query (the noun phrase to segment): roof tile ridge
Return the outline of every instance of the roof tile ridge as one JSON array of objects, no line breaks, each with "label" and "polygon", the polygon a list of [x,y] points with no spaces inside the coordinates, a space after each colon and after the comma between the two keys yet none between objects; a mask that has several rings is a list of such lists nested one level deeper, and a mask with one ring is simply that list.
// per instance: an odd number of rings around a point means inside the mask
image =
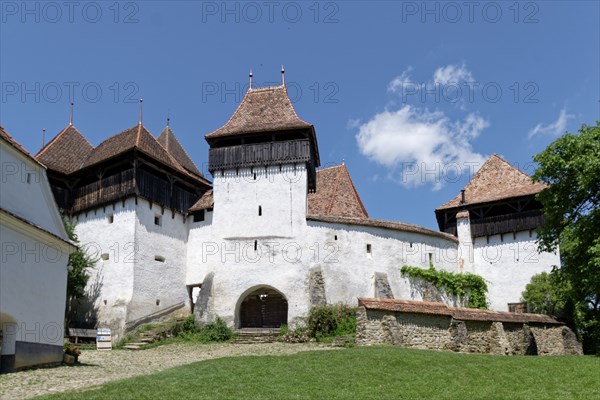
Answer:
[{"label": "roof tile ridge", "polygon": [[295,117],[300,121],[308,125],[313,126],[313,125],[302,119],[298,116],[292,103],[287,92],[287,87],[284,85],[282,85],[284,89],[285,94],[288,102],[289,102],[290,106]]},{"label": "roof tile ridge", "polygon": [[53,139],[44,146],[38,152],[34,157],[36,158],[40,156],[50,147],[57,141],[60,136],[64,134],[71,125],[68,125],[60,131]]},{"label": "roof tile ridge", "polygon": [[331,196],[331,201],[327,209],[327,213],[330,213],[332,208],[335,201],[335,197],[336,197],[339,186],[340,180],[341,180],[342,170],[340,169],[339,173],[338,171],[338,176],[336,182],[335,188]]},{"label": "roof tile ridge", "polygon": [[366,218],[368,218],[368,213],[358,193],[351,177],[348,170],[344,164],[342,164],[343,170],[344,170],[349,181],[354,194],[356,199],[358,202]]},{"label": "roof tile ridge", "polygon": [[98,146],[98,147],[94,147],[92,144],[92,150],[89,151],[85,158],[83,158],[81,163],[78,168],[78,170],[83,168],[86,165],[87,161],[91,156],[94,151],[94,150],[98,149],[100,145],[101,145],[109,140],[110,140],[133,129],[135,127],[131,127],[110,136],[101,142]]},{"label": "roof tile ridge", "polygon": [[[187,170],[161,143],[151,134],[148,135],[165,151],[165,152],[170,161],[174,162],[174,166],[178,167],[182,170],[179,172],[182,172],[189,176],[197,179],[195,174]],[[203,179],[205,179],[203,175],[201,174],[198,176]],[[141,151],[145,153],[147,152]],[[147,154],[151,156],[153,155]],[[184,151],[185,153],[185,148]]]},{"label": "roof tile ridge", "polygon": [[235,111],[234,112],[227,121],[227,122],[220,127],[213,131],[205,135],[205,139],[210,135],[222,129],[228,125],[236,115],[248,97],[250,92],[258,89],[253,89],[249,88],[246,92],[243,99],[242,100],[238,105]]},{"label": "roof tile ridge", "polygon": [[[198,167],[190,156],[187,152],[185,148],[177,138],[174,133],[170,128],[171,127],[167,127],[171,133],[173,137],[171,138],[174,140],[179,144],[179,146],[187,157],[192,163],[196,168],[200,174],[200,176],[204,177],[204,176]],[[167,138],[167,146],[169,143],[169,138]],[[167,148],[167,152],[169,152],[168,147]]]},{"label": "roof tile ridge", "polygon": [[138,125],[138,131],[136,135],[136,140],[134,146],[138,148],[139,148],[139,142],[142,131],[143,126],[141,122]]},{"label": "roof tile ridge", "polygon": [[76,128],[73,124],[69,125],[78,133],[79,133],[82,138],[93,148],[95,148],[94,147],[90,141]]},{"label": "roof tile ridge", "polygon": [[531,183],[540,183],[536,181],[535,181],[532,176],[523,171],[519,168],[513,165],[509,162],[495,153],[491,156],[497,158],[501,161],[506,164],[511,168],[519,172],[522,176],[527,177],[530,181],[531,179]]}]

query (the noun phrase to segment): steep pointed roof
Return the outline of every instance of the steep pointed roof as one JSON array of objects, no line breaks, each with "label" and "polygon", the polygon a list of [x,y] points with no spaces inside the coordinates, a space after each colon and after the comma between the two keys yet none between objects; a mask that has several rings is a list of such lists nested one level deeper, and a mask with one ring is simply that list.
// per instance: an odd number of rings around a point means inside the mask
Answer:
[{"label": "steep pointed roof", "polygon": [[[483,165],[464,188],[465,204],[469,205],[497,201],[510,198],[537,194],[548,186],[539,182],[533,181],[530,176],[516,168],[506,161],[494,153]],[[462,194],[460,192],[456,197],[435,210],[440,210],[461,207]]]},{"label": "steep pointed roof", "polygon": [[91,143],[71,124],[66,127],[55,137],[39,151],[35,158],[44,164],[50,169],[65,174],[69,174],[78,170],[86,158],[93,149]]},{"label": "steep pointed roof", "polygon": [[201,172],[198,169],[195,164],[188,155],[178,140],[169,126],[167,126],[160,134],[157,140],[184,168],[190,172],[199,176],[202,176]]},{"label": "steep pointed roof", "polygon": [[297,115],[288,96],[287,91],[285,86],[280,86],[249,89],[237,109],[225,125],[209,134],[204,137],[208,140],[216,138],[238,135],[241,134],[288,130],[301,129],[313,129],[312,125],[300,119]]},{"label": "steep pointed roof", "polygon": [[326,168],[317,171],[316,192],[308,194],[308,215],[334,216],[338,216],[358,218],[368,218],[368,214],[358,194],[347,169],[345,164]]},{"label": "steep pointed roof", "polygon": [[89,155],[82,165],[82,168],[88,167],[110,159],[131,150],[136,149],[171,168],[191,177],[191,175],[154,137],[142,124],[138,124],[120,133],[108,138],[91,151]]}]

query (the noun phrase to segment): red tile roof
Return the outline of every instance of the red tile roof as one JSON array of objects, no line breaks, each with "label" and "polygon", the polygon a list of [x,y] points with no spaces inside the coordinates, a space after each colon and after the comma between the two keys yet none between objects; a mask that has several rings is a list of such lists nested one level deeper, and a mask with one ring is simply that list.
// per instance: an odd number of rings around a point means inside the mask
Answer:
[{"label": "red tile roof", "polygon": [[518,313],[494,311],[459,307],[449,307],[443,303],[437,302],[429,302],[406,300],[390,299],[358,298],[359,306],[363,306],[367,309],[399,312],[442,315],[450,316],[456,320],[467,321],[484,321],[514,323],[534,323],[553,324],[560,325],[562,323],[547,315],[540,314]]},{"label": "red tile roof", "polygon": [[157,139],[157,140],[184,168],[190,172],[199,176],[202,176],[201,172],[198,169],[178,140],[169,126],[167,126],[161,133]]},{"label": "red tile roof", "polygon": [[82,166],[84,168],[103,162],[124,153],[135,149],[149,156],[167,166],[181,173],[197,180],[201,180],[208,183],[203,177],[188,172],[154,137],[143,125],[139,124],[128,129],[105,140],[92,150]]},{"label": "red tile roof", "polygon": [[[464,188],[465,200],[466,205],[484,203],[522,196],[533,195],[541,191],[547,187],[545,184],[533,181],[530,176],[519,170],[497,155],[495,154],[489,158]],[[456,197],[435,210],[440,210],[454,208],[462,206],[461,201],[461,194],[459,193]]]},{"label": "red tile roof", "polygon": [[201,196],[195,204],[191,207],[190,206],[189,212],[193,212],[213,208],[214,204],[214,202],[213,189],[210,189]]},{"label": "red tile roof", "polygon": [[87,139],[72,125],[68,125],[60,133],[41,149],[35,157],[39,161],[46,165],[49,169],[60,172],[64,174],[69,174],[78,170],[93,148]]},{"label": "red tile roof", "polygon": [[356,218],[336,216],[318,215],[307,215],[306,220],[313,221],[331,223],[362,226],[374,227],[398,231],[418,233],[426,235],[439,237],[454,242],[458,242],[458,240],[455,236],[442,232],[432,230],[415,225],[401,222],[387,221],[368,218]]},{"label": "red tile roof", "polygon": [[358,218],[368,218],[368,214],[356,190],[351,178],[345,165],[341,165],[325,168],[317,171],[316,192],[308,194],[308,215],[333,215]]},{"label": "red tile roof", "polygon": [[215,138],[231,136],[242,134],[275,131],[279,131],[299,129],[303,128],[308,129],[313,129],[312,125],[300,119],[296,113],[287,94],[286,86],[280,86],[253,89],[249,89],[244,98],[234,113],[224,126],[205,136],[207,140]]}]

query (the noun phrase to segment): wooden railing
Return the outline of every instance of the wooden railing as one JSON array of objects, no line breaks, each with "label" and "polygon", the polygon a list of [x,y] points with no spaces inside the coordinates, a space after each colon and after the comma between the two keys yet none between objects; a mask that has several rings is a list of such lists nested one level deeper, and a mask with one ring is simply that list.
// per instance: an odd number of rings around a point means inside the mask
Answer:
[{"label": "wooden railing", "polygon": [[[535,210],[523,212],[487,217],[479,219],[471,219],[471,236],[476,237],[490,236],[497,234],[509,233],[528,230],[535,229],[543,223],[544,217],[541,210]],[[457,234],[456,222],[446,225],[445,232],[455,235]]]},{"label": "wooden railing", "polygon": [[279,142],[273,142],[233,146],[218,148],[213,148],[209,150],[209,170],[212,171],[233,168],[261,166],[273,164],[308,162],[311,158],[310,142],[306,139],[302,140],[298,140]]},{"label": "wooden railing", "polygon": [[156,203],[184,213],[192,206],[199,196],[175,185],[148,172],[139,169],[134,173],[135,169],[131,168],[73,190],[73,203],[71,207],[71,212],[77,212],[131,196],[138,195]]}]

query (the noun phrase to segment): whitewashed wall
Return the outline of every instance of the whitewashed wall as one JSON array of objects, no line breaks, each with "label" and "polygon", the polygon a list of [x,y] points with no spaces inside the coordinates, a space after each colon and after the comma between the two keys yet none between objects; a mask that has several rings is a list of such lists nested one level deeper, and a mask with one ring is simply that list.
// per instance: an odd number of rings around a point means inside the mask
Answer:
[{"label": "whitewashed wall", "polygon": [[47,178],[45,169],[37,163],[22,154],[0,139],[0,161],[2,190],[0,190],[0,207],[31,222],[48,231],[60,237],[66,238],[66,233]]},{"label": "whitewashed wall", "polygon": [[[69,250],[56,241],[41,234],[36,234],[35,228],[8,226],[5,219],[0,226],[0,244],[2,248],[2,266],[0,270],[0,315],[0,323],[16,322],[16,326],[3,326],[4,340],[2,346],[2,354],[14,354],[16,341],[62,346],[66,295],[67,269]],[[14,243],[20,248],[16,253],[12,251]]]},{"label": "whitewashed wall", "polygon": [[[76,232],[82,247],[97,261],[95,267],[90,272],[90,277],[86,290],[88,296],[94,301],[93,305],[97,311],[98,326],[113,329],[114,336],[118,337],[125,325],[129,304],[133,296],[133,289],[136,248],[135,234],[136,220],[136,208],[134,198],[126,199],[124,206],[121,201],[114,203],[114,210],[112,205],[78,214],[77,218]],[[113,222],[109,224],[109,216],[113,216]]]},{"label": "whitewashed wall", "polygon": [[[128,310],[127,321],[134,321],[147,315],[156,313],[179,304],[188,302],[188,295],[186,285],[187,257],[186,258],[188,233],[187,222],[182,214],[161,207],[155,204],[151,208],[149,201],[140,198],[136,207],[135,232],[135,253],[134,258],[133,295]],[[155,217],[160,218],[159,225],[155,225]]]},{"label": "whitewashed wall", "polygon": [[490,236],[489,241],[484,237],[476,238],[474,242],[474,273],[482,276],[488,283],[488,297],[491,309],[501,311],[508,311],[508,303],[519,302],[523,291],[533,275],[543,272],[550,272],[553,265],[560,265],[560,259],[559,252],[553,253],[544,252],[539,254],[535,242],[537,237],[535,231],[523,231],[517,232],[514,238],[512,233]]}]

